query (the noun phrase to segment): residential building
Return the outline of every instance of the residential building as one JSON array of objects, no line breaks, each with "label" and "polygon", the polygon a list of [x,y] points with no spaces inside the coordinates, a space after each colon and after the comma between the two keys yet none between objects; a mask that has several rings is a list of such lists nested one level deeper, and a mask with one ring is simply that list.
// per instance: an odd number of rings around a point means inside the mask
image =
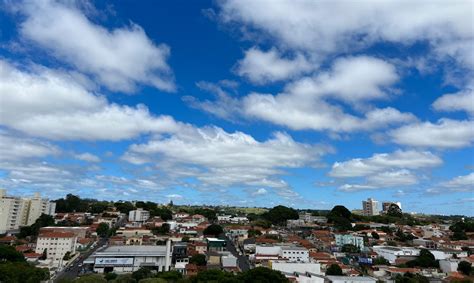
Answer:
[{"label": "residential building", "polygon": [[362,203],[363,215],[368,216],[380,215],[379,214],[378,203],[379,202],[371,198],[369,198],[365,201],[362,201]]},{"label": "residential building", "polygon": [[365,248],[364,247],[364,238],[360,236],[356,236],[351,234],[336,234],[335,237],[335,242],[338,247],[341,247],[345,245],[350,244],[356,246],[361,249]]},{"label": "residential building", "polygon": [[47,258],[53,260],[53,262],[62,262],[63,258],[66,253],[74,254],[76,251],[76,245],[77,237],[74,233],[68,232],[45,232],[39,234],[37,241],[35,252],[41,254],[46,250],[47,254]]},{"label": "residential building", "polygon": [[130,211],[129,214],[128,220],[134,222],[143,222],[147,221],[150,217],[150,213],[148,211],[141,209],[143,208],[138,208],[138,209]]},{"label": "residential building", "polygon": [[24,198],[8,196],[6,194],[6,190],[0,188],[0,234],[19,229],[22,226],[28,226],[34,223],[39,218],[41,214],[54,215],[55,209],[55,203],[51,202],[47,199],[42,199],[39,193],[37,193],[31,198]]}]

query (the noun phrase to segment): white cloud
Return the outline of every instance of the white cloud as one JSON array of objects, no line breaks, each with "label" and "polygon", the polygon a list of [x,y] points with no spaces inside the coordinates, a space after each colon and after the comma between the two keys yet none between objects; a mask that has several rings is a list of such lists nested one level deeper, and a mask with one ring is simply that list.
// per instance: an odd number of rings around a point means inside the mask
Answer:
[{"label": "white cloud", "polygon": [[435,167],[441,165],[443,161],[438,157],[430,152],[426,151],[423,152],[411,150],[406,151],[398,150],[392,153],[385,153],[375,154],[371,157],[366,159],[358,158],[343,162],[335,162],[333,165],[329,175],[333,177],[340,178],[358,177],[367,176],[393,168],[402,169],[417,169]]},{"label": "white cloud", "polygon": [[21,70],[7,62],[0,60],[0,100],[2,104],[0,108],[0,124],[30,135],[52,139],[63,140],[118,140],[132,138],[144,133],[175,131],[180,125],[168,116],[153,116],[144,105],[134,107],[117,105],[108,103],[105,97],[93,94],[76,81],[71,75],[36,66],[32,66],[30,71]]},{"label": "white cloud", "polygon": [[391,125],[415,121],[416,117],[409,113],[403,113],[391,107],[383,108],[369,108],[363,116],[358,116],[346,113],[336,101],[327,102],[331,99],[345,102],[356,108],[374,99],[388,99],[392,84],[399,80],[394,66],[380,59],[364,56],[337,59],[330,70],[313,77],[303,78],[287,85],[282,93],[276,95],[256,93],[252,93],[240,99],[235,98],[218,86],[212,84],[207,88],[217,95],[214,101],[205,101],[199,102],[194,99],[187,99],[191,106],[225,119],[230,119],[242,116],[250,120],[255,118],[297,130],[309,129],[318,131],[325,130],[337,132],[367,131]]},{"label": "white cloud", "polygon": [[329,175],[336,178],[358,178],[362,177],[365,180],[361,183],[359,182],[341,185],[338,189],[342,191],[350,191],[369,190],[383,188],[392,188],[415,185],[419,182],[417,175],[412,170],[417,170],[433,168],[442,164],[442,160],[438,157],[430,152],[423,152],[411,150],[407,151],[398,150],[392,153],[387,153],[375,154],[371,157],[366,159],[358,158],[343,162],[335,162]]},{"label": "white cloud", "polygon": [[179,168],[183,166],[192,166],[193,170],[188,177],[195,177],[203,186],[220,187],[243,186],[272,188],[279,194],[285,196],[295,195],[287,183],[278,177],[285,174],[284,168],[297,168],[309,165],[317,161],[319,157],[328,151],[327,147],[303,144],[295,141],[288,135],[281,133],[276,133],[272,139],[261,142],[242,132],[228,133],[217,127],[194,128],[190,127],[169,137],[163,137],[151,140],[145,144],[133,144],[123,158],[134,162],[144,156],[143,161],[154,162],[160,170],[164,170],[172,174]]},{"label": "white cloud", "polygon": [[466,111],[469,115],[474,116],[474,91],[471,89],[467,89],[465,90],[451,94],[446,94],[438,98],[433,104],[433,109],[440,111]]},{"label": "white cloud", "polygon": [[291,84],[286,87],[286,92],[299,96],[316,97],[326,97],[352,103],[369,100],[387,98],[386,92],[391,85],[398,81],[399,77],[394,66],[383,60],[366,56],[358,56],[354,57],[340,58],[334,61],[330,71],[321,73],[314,77],[302,79]]},{"label": "white cloud", "polygon": [[462,176],[458,176],[448,181],[441,183],[440,186],[444,188],[447,188],[453,191],[473,191],[474,189],[474,173],[470,173],[470,174]]},{"label": "white cloud", "polygon": [[33,139],[25,138],[14,137],[11,133],[5,132],[0,130],[0,161],[9,161],[13,162],[33,158],[40,158],[58,154],[61,152],[59,148],[49,143]]},{"label": "white cloud", "polygon": [[259,189],[251,193],[251,195],[255,196],[259,196],[267,194],[269,192],[264,188],[259,188]]},{"label": "white cloud", "polygon": [[390,131],[389,135],[393,138],[394,142],[405,145],[420,147],[451,148],[458,148],[470,146],[474,141],[474,121],[465,120],[461,121],[449,119],[440,119],[437,123],[425,122],[406,125],[394,130]]},{"label": "white cloud", "polygon": [[88,162],[99,162],[102,160],[97,156],[87,152],[85,153],[77,154],[74,156],[76,159]]},{"label": "white cloud", "polygon": [[114,91],[133,92],[139,84],[146,84],[167,91],[174,91],[175,87],[172,72],[166,61],[170,52],[169,48],[166,44],[155,45],[142,28],[136,24],[131,23],[130,26],[109,30],[90,21],[77,7],[54,1],[28,1],[19,6],[20,13],[24,15],[25,19],[20,26],[21,35],[25,38],[48,50],[54,56],[71,64],[79,70],[95,77],[98,81]]},{"label": "white cloud", "polygon": [[[241,102],[236,98],[232,97],[228,90],[227,84],[222,82],[215,84],[217,83],[203,82],[198,82],[197,85],[200,89],[210,93],[216,98],[213,101],[209,100],[200,101],[192,96],[184,96],[183,101],[187,103],[190,107],[206,112],[223,119],[230,120],[234,118],[241,110]],[[235,87],[231,85],[231,89]]]},{"label": "white cloud", "polygon": [[[252,31],[246,34],[250,37],[255,30],[259,31],[277,41],[281,47],[310,52],[318,56],[330,55],[364,48],[378,42],[392,42],[406,45],[426,41],[431,45],[434,53],[443,58],[453,58],[463,65],[472,69],[474,65],[474,56],[472,52],[472,2],[468,0],[456,1],[448,5],[443,1],[411,1],[407,0],[375,1],[365,3],[346,1],[314,1],[310,0],[302,1],[256,1],[228,0],[219,2],[220,8],[220,19],[226,23],[235,23],[244,31]],[[261,38],[262,34],[258,33],[255,37]]]},{"label": "white cloud", "polygon": [[255,47],[253,47],[245,52],[244,58],[237,63],[236,70],[237,74],[244,77],[257,84],[262,84],[289,79],[313,70],[315,67],[312,63],[308,62],[304,56],[300,54],[295,55],[294,58],[285,58],[274,48],[267,51],[263,51]]},{"label": "white cloud", "polygon": [[376,108],[366,113],[364,117],[355,116],[344,112],[342,108],[328,103],[322,100],[307,98],[301,98],[291,94],[281,93],[275,96],[274,95],[253,93],[243,99],[245,114],[251,117],[256,118],[276,124],[285,126],[295,130],[302,130],[307,129],[320,131],[325,130],[340,132],[362,131],[385,127],[389,125],[404,123],[412,121],[417,119],[409,113],[402,113],[395,109],[390,107],[381,109]]}]

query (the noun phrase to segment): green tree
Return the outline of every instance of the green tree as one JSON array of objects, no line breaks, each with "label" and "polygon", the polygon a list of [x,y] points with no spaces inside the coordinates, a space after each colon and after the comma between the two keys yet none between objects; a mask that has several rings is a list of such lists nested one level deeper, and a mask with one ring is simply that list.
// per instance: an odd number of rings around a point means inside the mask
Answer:
[{"label": "green tree", "polygon": [[371,262],[375,265],[390,265],[390,262],[386,259],[383,257],[378,257],[376,258]]},{"label": "green tree", "polygon": [[249,229],[248,232],[248,237],[252,238],[251,237],[261,236],[262,234],[260,230],[253,229]]},{"label": "green tree", "polygon": [[16,251],[14,247],[8,245],[0,244],[0,263],[5,262],[26,262],[25,258],[21,252]]},{"label": "green tree", "polygon": [[205,216],[209,221],[213,221],[217,220],[217,215],[215,210],[206,208],[197,208],[199,209],[195,209],[194,212],[195,214],[199,214]]},{"label": "green tree", "polygon": [[189,278],[189,282],[194,283],[214,282],[219,283],[234,283],[243,282],[238,280],[237,280],[233,274],[229,272],[222,271],[220,270],[214,269],[212,270],[207,270],[199,272],[198,274]]},{"label": "green tree", "polygon": [[325,274],[328,275],[332,275],[341,276],[343,275],[342,270],[338,264],[331,264],[327,269]]},{"label": "green tree", "polygon": [[217,224],[212,224],[210,225],[204,229],[203,234],[206,235],[211,235],[217,237],[223,233],[223,227]]},{"label": "green tree", "polygon": [[177,271],[165,271],[167,272],[162,272],[158,273],[156,277],[161,278],[168,281],[169,282],[177,282],[178,280],[182,279],[182,273],[181,273]]},{"label": "green tree", "polygon": [[154,235],[164,235],[168,233],[169,233],[170,229],[170,225],[166,223],[164,223],[159,227],[155,227],[151,230]]},{"label": "green tree", "polygon": [[341,250],[342,252],[351,253],[356,253],[360,252],[360,251],[359,247],[356,246],[352,244],[346,244],[344,245],[343,245]]},{"label": "green tree", "polygon": [[459,262],[457,270],[463,274],[469,276],[472,272],[472,264],[470,262],[464,261],[460,261],[462,262]]},{"label": "green tree", "polygon": [[206,260],[206,256],[202,254],[196,254],[192,256],[189,262],[195,264],[199,266],[205,266],[207,262]]},{"label": "green tree", "polygon": [[55,223],[54,219],[51,215],[41,214],[39,218],[32,225],[23,227],[20,228],[20,232],[18,235],[19,238],[25,238],[29,236],[33,236],[34,237],[38,236],[40,228],[48,226],[53,226]]},{"label": "green tree", "polygon": [[251,269],[238,275],[237,278],[240,282],[251,283],[251,282],[270,283],[285,283],[289,281],[281,272],[267,268],[263,267],[256,267],[258,268]]},{"label": "green tree", "polygon": [[42,253],[41,258],[40,256],[39,260],[46,260],[47,258],[47,248],[45,248]]},{"label": "green tree", "polygon": [[387,212],[387,216],[400,218],[404,216],[403,215],[401,208],[396,204],[393,204],[393,202],[389,207]]},{"label": "green tree", "polygon": [[185,237],[182,237],[181,241],[184,242],[189,242],[190,241],[190,237],[187,236],[183,236]]},{"label": "green tree", "polygon": [[167,283],[170,281],[160,278],[144,278],[146,279],[142,279],[137,282],[139,283]]},{"label": "green tree", "polygon": [[71,253],[72,252],[68,251],[64,254],[63,259],[63,260],[68,261],[71,257]]},{"label": "green tree", "polygon": [[132,274],[120,274],[122,275],[118,275],[116,279],[110,281],[109,283],[136,283],[137,281],[132,276]]},{"label": "green tree", "polygon": [[97,234],[101,237],[107,237],[109,233],[109,225],[106,223],[100,223],[97,228],[96,231]]},{"label": "green tree", "polygon": [[409,267],[417,267],[415,266],[427,268],[430,267],[438,268],[439,267],[439,263],[435,258],[434,256],[429,250],[425,249],[421,249],[420,252],[419,256],[415,259],[407,262],[406,265]]},{"label": "green tree", "polygon": [[267,212],[262,215],[264,219],[276,225],[280,225],[285,224],[287,220],[294,219],[298,219],[299,215],[297,211],[292,208],[291,208],[284,206],[281,205],[274,207]]},{"label": "green tree", "polygon": [[372,238],[376,239],[380,239],[380,237],[378,233],[374,231],[371,232]]},{"label": "green tree", "polygon": [[348,209],[343,206],[339,205],[337,205],[330,211],[327,217],[329,223],[333,223],[334,226],[337,230],[342,231],[346,231],[352,229],[351,219],[352,215],[352,214]]},{"label": "green tree", "polygon": [[73,282],[76,283],[106,283],[107,281],[108,280],[104,279],[102,275],[96,274],[88,274],[75,279]]},{"label": "green tree", "polygon": [[50,279],[49,278],[49,273],[47,269],[37,268],[25,262],[6,262],[0,264],[0,282],[23,283],[35,283]]},{"label": "green tree", "polygon": [[122,213],[124,213],[128,215],[128,213],[132,210],[136,209],[136,208],[131,202],[125,201],[127,202],[119,201],[121,202],[116,202],[114,203],[114,207]]},{"label": "green tree", "polygon": [[153,277],[153,273],[151,269],[147,267],[141,267],[141,268],[134,272],[132,274],[133,279],[137,280],[138,281],[142,279],[144,279]]},{"label": "green tree", "polygon": [[104,278],[108,281],[110,281],[115,279],[119,276],[117,274],[113,272],[108,272],[110,273],[106,273],[104,276]]}]

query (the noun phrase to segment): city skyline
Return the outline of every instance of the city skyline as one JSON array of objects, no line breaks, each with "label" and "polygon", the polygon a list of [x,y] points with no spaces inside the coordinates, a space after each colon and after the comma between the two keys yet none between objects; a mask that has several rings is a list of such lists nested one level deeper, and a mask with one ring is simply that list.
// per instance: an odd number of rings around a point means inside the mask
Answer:
[{"label": "city skyline", "polygon": [[298,208],[327,210],[340,203],[350,209],[361,209],[361,202],[370,197],[380,201],[402,202],[404,212],[474,215],[474,107],[472,1],[460,1],[448,6],[442,2],[387,1],[361,5],[348,1],[277,1],[222,1],[143,1],[139,5],[130,0],[117,3],[66,1],[5,1],[0,4],[0,187],[15,196],[29,196],[37,192],[51,200],[70,194],[101,200],[146,200],[165,203],[269,207],[283,205]]}]

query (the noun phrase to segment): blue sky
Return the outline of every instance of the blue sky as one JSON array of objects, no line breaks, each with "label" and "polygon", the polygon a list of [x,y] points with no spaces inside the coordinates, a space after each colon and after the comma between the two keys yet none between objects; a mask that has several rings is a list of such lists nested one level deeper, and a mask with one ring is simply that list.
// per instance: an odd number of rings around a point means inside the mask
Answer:
[{"label": "blue sky", "polygon": [[471,1],[357,1],[222,1],[121,1],[113,4],[102,1],[1,1],[0,10],[0,186],[17,195],[28,195],[38,191],[53,199],[69,193],[100,199],[137,199],[188,204],[214,204],[252,206],[271,206],[282,204],[300,208],[328,209],[339,203],[353,209],[360,208],[362,200],[372,197],[380,201],[400,201],[405,211],[445,214],[473,214],[474,156],[473,6]]}]

